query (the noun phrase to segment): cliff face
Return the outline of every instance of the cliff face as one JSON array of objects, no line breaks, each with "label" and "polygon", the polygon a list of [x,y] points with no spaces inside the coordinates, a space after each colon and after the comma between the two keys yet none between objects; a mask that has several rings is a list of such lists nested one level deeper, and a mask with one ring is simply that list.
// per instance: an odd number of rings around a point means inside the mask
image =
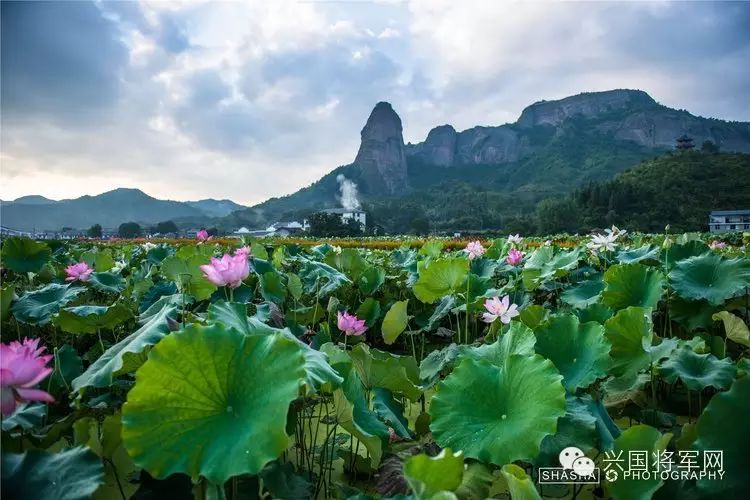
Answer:
[{"label": "cliff face", "polygon": [[354,163],[360,169],[368,191],[374,193],[397,194],[408,190],[407,166],[402,131],[402,124],[400,119],[389,103],[380,101],[373,110],[361,132],[361,144]]},{"label": "cliff face", "polygon": [[750,152],[750,123],[728,122],[694,116],[687,112],[661,106],[646,93],[639,90],[614,90],[605,92],[585,93],[554,101],[540,101],[525,108],[516,123],[492,127],[475,127],[458,133],[451,125],[444,125],[431,130],[424,142],[406,146],[406,157],[417,159],[420,163],[441,166],[459,166],[483,164],[499,164],[515,162],[531,156],[544,144],[544,140],[559,135],[572,120],[588,121],[584,133],[610,137],[614,141],[630,142],[646,148],[667,149],[674,147],[676,138],[684,134],[690,136],[698,149],[704,141],[712,141],[724,151]]}]

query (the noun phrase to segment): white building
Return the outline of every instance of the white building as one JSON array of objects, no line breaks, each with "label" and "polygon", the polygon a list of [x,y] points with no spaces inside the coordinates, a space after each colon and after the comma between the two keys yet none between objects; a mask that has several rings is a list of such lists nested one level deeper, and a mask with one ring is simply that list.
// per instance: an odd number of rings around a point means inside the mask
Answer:
[{"label": "white building", "polygon": [[341,218],[342,222],[346,223],[350,218],[361,224],[363,229],[363,231],[366,226],[366,213],[361,210],[356,210],[341,208],[334,208],[322,210],[323,213],[334,214],[338,214]]},{"label": "white building", "polygon": [[750,230],[750,209],[744,210],[712,211],[709,215],[709,229],[711,233],[721,233],[725,232]]}]

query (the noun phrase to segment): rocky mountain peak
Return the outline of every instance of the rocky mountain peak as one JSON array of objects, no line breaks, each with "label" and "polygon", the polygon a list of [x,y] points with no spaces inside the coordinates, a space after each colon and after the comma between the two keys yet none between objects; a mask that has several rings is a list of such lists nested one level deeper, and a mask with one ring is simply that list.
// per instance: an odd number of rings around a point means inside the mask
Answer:
[{"label": "rocky mountain peak", "polygon": [[390,195],[408,190],[406,157],[405,155],[401,119],[388,102],[379,102],[374,108],[361,132],[361,144],[354,162],[362,171],[362,175],[367,185],[367,190],[372,193],[384,192]]},{"label": "rocky mountain peak", "polygon": [[640,90],[620,89],[600,92],[586,92],[558,100],[537,102],[524,109],[517,123],[521,127],[528,128],[540,125],[548,125],[557,126],[567,119],[577,115],[587,118],[592,118],[609,112],[626,110],[633,111],[659,106],[646,92]]}]

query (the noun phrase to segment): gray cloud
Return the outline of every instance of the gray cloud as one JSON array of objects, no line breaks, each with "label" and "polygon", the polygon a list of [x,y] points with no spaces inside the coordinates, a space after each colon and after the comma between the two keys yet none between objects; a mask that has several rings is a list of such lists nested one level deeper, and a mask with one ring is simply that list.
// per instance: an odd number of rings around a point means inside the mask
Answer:
[{"label": "gray cloud", "polygon": [[98,8],[91,2],[11,2],[0,3],[2,23],[2,98],[3,112],[6,118],[32,117],[40,114],[51,120],[79,121],[102,116],[97,112],[110,105],[118,98],[121,72],[127,59],[127,48],[118,38],[117,28],[114,23],[104,18]]},{"label": "gray cloud", "polygon": [[355,157],[361,128],[375,102],[390,100],[403,120],[406,140],[421,141],[433,126],[449,122],[458,128],[514,122],[524,107],[537,100],[558,98],[584,91],[639,87],[664,104],[719,118],[749,120],[750,3],[646,2],[524,3],[478,2],[470,7],[452,0],[413,1],[408,3],[279,1],[246,3],[2,2],[3,187],[2,198],[35,192],[55,196],[74,196],[124,185],[145,187],[152,194],[175,198],[229,197],[248,203],[291,192]]}]

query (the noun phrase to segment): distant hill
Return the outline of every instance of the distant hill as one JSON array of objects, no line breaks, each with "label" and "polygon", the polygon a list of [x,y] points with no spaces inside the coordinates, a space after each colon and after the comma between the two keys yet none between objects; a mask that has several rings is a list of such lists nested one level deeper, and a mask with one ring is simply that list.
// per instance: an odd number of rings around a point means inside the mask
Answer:
[{"label": "distant hill", "polygon": [[13,203],[35,205],[45,205],[53,203],[56,203],[56,201],[47,198],[43,196],[37,195],[28,195],[16,199],[11,202]]},{"label": "distant hill", "polygon": [[188,201],[184,203],[199,210],[209,217],[222,217],[228,215],[234,211],[248,208],[244,206],[227,199],[218,200],[212,199],[202,199],[204,200],[192,201]]},{"label": "distant hill", "polygon": [[189,203],[156,199],[137,189],[120,188],[95,196],[84,196],[74,199],[57,201],[49,200],[40,196],[28,196],[2,204],[0,214],[3,226],[19,230],[45,230],[56,231],[65,226],[83,230],[94,224],[99,224],[106,228],[117,228],[122,222],[134,221],[143,224],[153,224],[161,221],[180,220],[186,224],[202,222],[219,213],[226,214],[228,209],[241,206],[227,200],[204,200]]},{"label": "distant hill", "polygon": [[[337,178],[340,174],[357,183],[363,204],[375,213],[380,212],[387,230],[404,231],[409,228],[391,224],[400,206],[423,205],[425,210],[402,210],[408,218],[427,216],[433,228],[480,229],[497,226],[509,217],[520,217],[533,210],[539,200],[570,192],[588,183],[604,181],[648,158],[653,158],[674,149],[675,139],[684,134],[692,138],[698,149],[707,140],[725,152],[750,152],[750,123],[725,121],[695,116],[684,110],[677,110],[660,105],[644,91],[619,89],[610,91],[585,93],[553,101],[540,101],[527,107],[515,123],[496,126],[478,126],[459,132],[450,125],[442,125],[431,130],[424,142],[404,145],[401,120],[389,103],[381,102],[375,106],[361,133],[361,145],[353,163],[335,169],[311,185],[289,196],[273,198],[253,207],[235,212],[217,222],[220,226],[261,225],[277,220],[301,217],[312,210],[337,205],[339,189]],[[459,207],[452,207],[455,214],[446,220],[426,202],[433,193],[460,193],[465,187],[497,202],[493,216],[479,216]]]}]

